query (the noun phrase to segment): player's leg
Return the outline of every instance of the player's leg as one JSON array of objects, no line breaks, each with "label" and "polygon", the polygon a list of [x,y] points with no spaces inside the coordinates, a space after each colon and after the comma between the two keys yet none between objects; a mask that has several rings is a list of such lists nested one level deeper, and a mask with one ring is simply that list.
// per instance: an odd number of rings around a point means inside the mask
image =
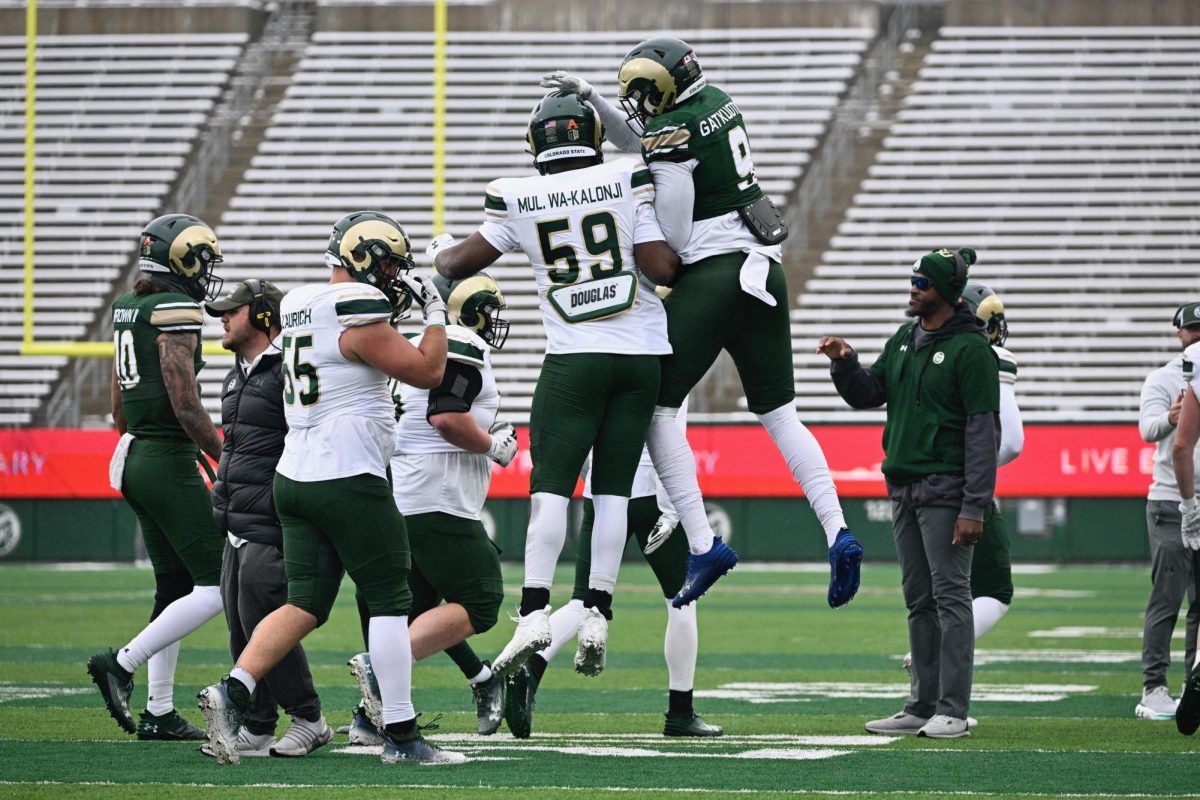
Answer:
[{"label": "player's leg", "polygon": [[985,520],[983,535],[974,548],[971,571],[971,591],[973,600],[974,636],[976,641],[993,628],[1007,612],[1011,604],[1014,592],[1010,554],[1010,542],[1004,520],[998,506],[994,503]]}]

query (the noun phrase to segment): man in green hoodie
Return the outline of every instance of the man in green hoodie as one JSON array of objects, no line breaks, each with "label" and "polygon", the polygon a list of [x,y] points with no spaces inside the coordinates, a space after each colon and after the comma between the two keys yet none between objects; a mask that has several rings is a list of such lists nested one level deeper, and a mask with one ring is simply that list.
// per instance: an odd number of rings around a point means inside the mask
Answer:
[{"label": "man in green hoodie", "polygon": [[909,614],[909,634],[913,663],[913,692],[903,711],[891,717],[866,723],[872,733],[949,738],[969,735],[967,720],[973,668],[973,621],[970,576],[973,546],[982,537],[984,513],[992,506],[1000,432],[998,365],[983,324],[961,300],[969,268],[977,259],[973,249],[935,250],[914,263],[906,315],[916,319],[898,328],[870,369],[860,366],[856,352],[840,337],[823,337],[816,350],[831,359],[831,375],[841,397],[854,408],[887,407],[882,468],[893,510],[893,531],[902,572],[902,587]]}]

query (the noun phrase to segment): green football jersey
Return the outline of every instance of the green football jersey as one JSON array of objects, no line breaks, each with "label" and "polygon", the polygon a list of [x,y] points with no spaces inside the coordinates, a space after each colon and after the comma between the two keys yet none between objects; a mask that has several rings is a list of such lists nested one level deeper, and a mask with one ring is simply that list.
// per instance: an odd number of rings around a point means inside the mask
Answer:
[{"label": "green football jersey", "polygon": [[643,157],[647,164],[657,161],[683,162],[694,158],[699,162],[693,173],[695,192],[693,221],[716,217],[750,204],[763,195],[755,176],[749,140],[740,111],[726,93],[710,84],[679,107],[649,120],[641,140]]},{"label": "green football jersey", "polygon": [[156,339],[160,333],[189,333],[196,337],[194,368],[197,375],[202,367],[200,340],[203,316],[202,306],[190,297],[177,293],[158,293],[137,297],[130,291],[120,296],[112,305],[112,317],[114,330],[115,368],[127,430],[137,438],[190,440],[179,423],[167,393],[163,378]]}]

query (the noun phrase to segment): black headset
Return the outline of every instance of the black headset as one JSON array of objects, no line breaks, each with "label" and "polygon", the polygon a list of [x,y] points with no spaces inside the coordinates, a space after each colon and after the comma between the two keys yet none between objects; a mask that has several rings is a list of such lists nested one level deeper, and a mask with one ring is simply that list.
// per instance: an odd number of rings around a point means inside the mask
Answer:
[{"label": "black headset", "polygon": [[265,295],[262,283],[259,279],[248,279],[245,284],[253,296],[249,306],[249,321],[252,327],[269,334],[275,313],[271,303]]}]

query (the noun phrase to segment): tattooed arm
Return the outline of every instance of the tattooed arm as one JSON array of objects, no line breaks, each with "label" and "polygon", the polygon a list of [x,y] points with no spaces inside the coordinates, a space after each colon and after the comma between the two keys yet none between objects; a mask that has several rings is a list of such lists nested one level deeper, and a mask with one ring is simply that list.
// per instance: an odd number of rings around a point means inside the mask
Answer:
[{"label": "tattooed arm", "polygon": [[116,368],[115,364],[112,372],[110,394],[113,420],[119,433],[124,434],[127,432],[127,425],[124,417]]},{"label": "tattooed arm", "polygon": [[169,399],[182,428],[205,453],[215,460],[219,460],[222,450],[222,442],[201,402],[193,366],[195,349],[198,344],[198,338],[192,333],[160,333],[157,338],[162,375]]}]

